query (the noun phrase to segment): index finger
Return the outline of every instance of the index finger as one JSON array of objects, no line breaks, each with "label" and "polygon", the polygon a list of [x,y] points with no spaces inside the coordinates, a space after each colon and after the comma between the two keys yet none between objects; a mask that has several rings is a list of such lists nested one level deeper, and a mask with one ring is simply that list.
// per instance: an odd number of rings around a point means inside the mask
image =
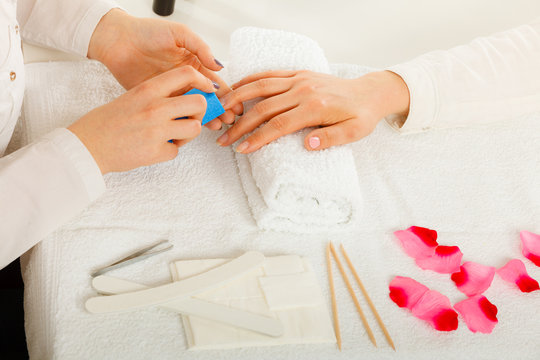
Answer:
[{"label": "index finger", "polygon": [[299,71],[289,70],[272,70],[270,71],[266,71],[250,75],[235,83],[231,86],[234,90],[239,87],[263,78],[282,77],[291,77],[295,75]]},{"label": "index finger", "polygon": [[195,88],[207,92],[214,92],[215,88],[211,80],[190,66],[183,66],[181,67],[172,69],[146,81],[138,85],[135,89],[137,88],[141,91],[149,92],[154,97],[169,97],[179,90]]}]

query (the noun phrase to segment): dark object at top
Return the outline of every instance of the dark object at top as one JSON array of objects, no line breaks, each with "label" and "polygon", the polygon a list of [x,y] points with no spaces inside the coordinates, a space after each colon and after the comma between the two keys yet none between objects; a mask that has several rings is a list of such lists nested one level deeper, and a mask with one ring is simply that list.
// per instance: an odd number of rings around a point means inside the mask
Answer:
[{"label": "dark object at top", "polygon": [[168,16],[172,14],[174,10],[175,2],[175,0],[154,0],[153,3],[153,11],[157,14],[161,16]]}]

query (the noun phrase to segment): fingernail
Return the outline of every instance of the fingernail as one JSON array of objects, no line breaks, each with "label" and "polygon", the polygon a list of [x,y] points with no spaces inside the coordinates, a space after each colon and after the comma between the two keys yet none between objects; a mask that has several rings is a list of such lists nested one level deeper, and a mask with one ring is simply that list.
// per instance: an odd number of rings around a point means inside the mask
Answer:
[{"label": "fingernail", "polygon": [[212,80],[212,83],[215,89],[219,89],[220,87],[220,86],[217,82],[213,82]]},{"label": "fingernail", "polygon": [[249,142],[245,141],[243,142],[236,148],[236,152],[241,153],[246,150],[249,146]]},{"label": "fingernail", "polygon": [[219,66],[223,68],[224,68],[223,64],[218,60],[214,58],[215,63]]},{"label": "fingernail", "polygon": [[313,149],[315,149],[319,147],[320,145],[320,141],[319,137],[311,137],[308,142],[309,142],[309,146]]},{"label": "fingernail", "polygon": [[218,144],[222,146],[228,139],[228,135],[229,134],[225,133],[221,135],[216,141]]}]

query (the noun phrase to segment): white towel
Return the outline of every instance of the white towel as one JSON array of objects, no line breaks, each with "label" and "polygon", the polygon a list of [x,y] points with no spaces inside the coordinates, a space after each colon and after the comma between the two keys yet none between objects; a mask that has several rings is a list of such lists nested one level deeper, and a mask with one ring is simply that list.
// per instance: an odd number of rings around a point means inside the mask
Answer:
[{"label": "white towel", "polygon": [[[518,231],[524,229],[540,233],[540,161],[540,114],[489,128],[435,131],[417,135],[399,136],[383,122],[369,137],[352,145],[363,196],[363,212],[354,229],[337,236],[327,232],[312,235],[286,234],[259,230],[254,222],[239,179],[233,152],[215,145],[216,133],[203,130],[201,136],[181,149],[179,157],[171,162],[106,177],[108,192],[85,212],[44,240],[27,255],[24,270],[26,332],[31,359],[191,359],[204,360],[227,359],[249,360],[300,359],[404,359],[427,360],[441,356],[445,359],[511,359],[537,360],[540,353],[538,310],[540,292],[522,294],[497,277],[485,295],[499,308],[499,324],[491,335],[472,334],[461,321],[457,331],[447,334],[439,333],[394,304],[388,297],[388,284],[395,275],[409,276],[448,296],[453,303],[465,298],[445,276],[421,270],[401,249],[391,232],[413,225],[427,226],[439,230],[440,244],[461,246],[465,260],[501,267],[509,258],[521,258]],[[343,242],[396,344],[397,354],[385,343],[384,337],[358,290],[359,297],[379,345],[376,349],[369,340],[343,282],[334,268],[344,349],[340,353],[334,345],[298,345],[218,351],[189,352],[179,317],[156,307],[124,314],[90,315],[83,308],[84,301],[95,294],[90,285],[91,271],[161,238],[168,238],[176,247],[168,252],[109,274],[148,285],[155,285],[170,281],[168,264],[173,260],[235,257],[247,250],[258,250],[268,256],[294,254],[309,258],[329,304],[324,252],[327,239]],[[95,78],[91,68],[100,66],[88,63],[41,63],[27,65],[26,115],[36,104],[48,104],[35,118],[25,118],[28,123],[66,124],[84,113],[89,101],[95,106],[106,100],[104,95],[117,86],[109,74]],[[332,73],[355,78],[365,72],[365,67],[331,66]],[[540,269],[524,259],[529,274],[540,281]],[[68,87],[66,82],[74,76],[80,79]],[[34,139],[42,134],[27,134]],[[28,126],[37,131],[43,127]]]},{"label": "white towel", "polygon": [[[279,231],[288,231],[298,233],[315,233],[324,230],[347,230],[358,216],[361,196],[353,156],[349,146],[341,146],[321,151],[311,152],[304,148],[304,137],[313,129],[306,129],[293,134],[285,136],[255,152],[247,155],[238,153],[236,157],[243,186],[253,214],[260,229]],[[314,40],[304,36],[284,31],[245,27],[237,30],[231,35],[230,62],[228,69],[229,80],[233,83],[249,75],[268,70],[308,70],[325,73],[330,73],[330,68],[322,50]],[[251,101],[246,106],[245,111],[251,108],[257,101]]]}]

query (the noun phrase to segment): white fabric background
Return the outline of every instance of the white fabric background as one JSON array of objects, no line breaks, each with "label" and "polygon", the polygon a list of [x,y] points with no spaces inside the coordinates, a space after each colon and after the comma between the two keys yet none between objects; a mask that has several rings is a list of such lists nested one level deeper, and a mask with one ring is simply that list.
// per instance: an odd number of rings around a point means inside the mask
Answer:
[{"label": "white fabric background", "polygon": [[[284,358],[307,359],[385,359],[389,358],[420,359],[510,358],[537,359],[540,353],[538,308],[540,292],[524,295],[497,278],[485,294],[499,309],[499,324],[491,335],[472,334],[461,320],[458,331],[439,334],[388,299],[388,284],[394,275],[409,276],[448,296],[453,303],[464,299],[447,276],[420,270],[404,253],[392,235],[393,231],[413,225],[430,227],[439,231],[441,244],[460,246],[466,260],[500,267],[511,258],[521,258],[518,231],[525,229],[540,233],[540,130],[540,114],[506,124],[474,129],[443,130],[401,137],[382,122],[373,134],[353,145],[360,187],[364,198],[362,216],[355,231],[345,235],[324,234],[304,236],[258,231],[251,216],[239,179],[232,150],[214,145],[218,133],[204,130],[200,137],[182,149],[175,161],[106,177],[108,192],[77,218],[40,243],[24,258],[25,305],[29,351],[34,359],[230,359],[269,359]],[[156,308],[130,313],[106,315],[92,315],[84,311],[83,301],[95,294],[90,285],[90,272],[163,237],[176,244],[172,251],[110,274],[149,285],[155,285],[170,281],[169,264],[172,260],[236,256],[247,250],[259,250],[267,255],[294,254],[309,257],[329,303],[324,253],[326,241],[343,242],[390,331],[398,349],[397,355],[388,346],[372,315],[366,310],[379,344],[376,350],[369,341],[342,281],[335,270],[344,350],[341,354],[333,345],[290,346],[223,351],[187,352],[180,317]],[[56,126],[67,124],[86,112],[88,107],[102,103],[122,91],[101,66],[92,62],[37,64],[29,65],[24,124],[30,140]],[[334,74],[353,77],[365,69],[352,65],[333,66]],[[531,276],[540,279],[540,270],[524,259]],[[33,110],[41,112],[41,118],[27,117]]]}]

